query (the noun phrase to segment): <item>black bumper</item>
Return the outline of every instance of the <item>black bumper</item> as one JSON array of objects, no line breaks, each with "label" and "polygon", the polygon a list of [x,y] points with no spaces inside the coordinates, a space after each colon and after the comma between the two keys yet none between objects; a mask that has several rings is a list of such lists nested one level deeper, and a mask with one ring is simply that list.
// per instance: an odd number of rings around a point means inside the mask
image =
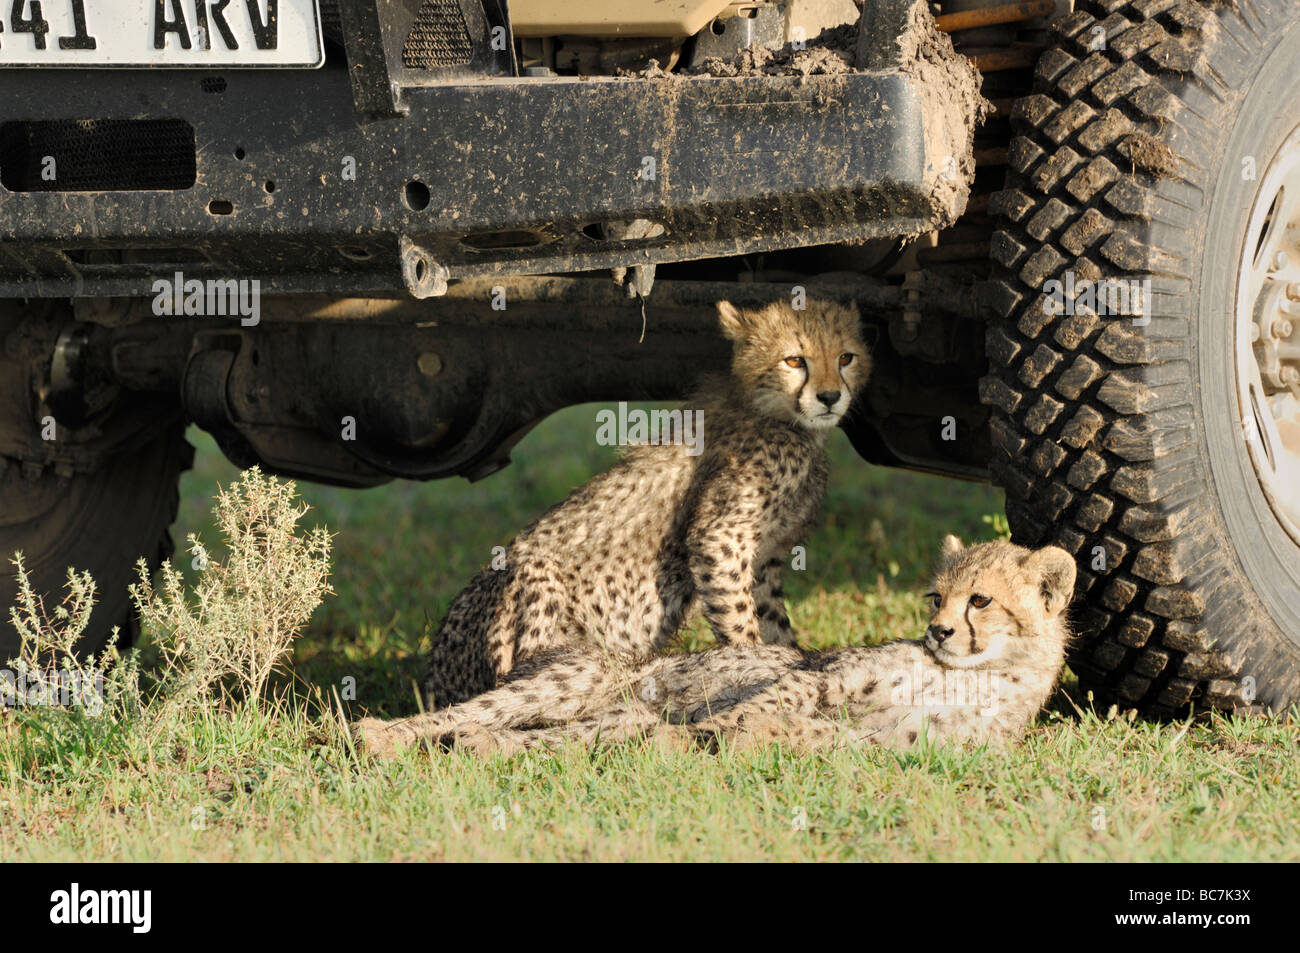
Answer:
[{"label": "black bumper", "polygon": [[[160,277],[259,279],[264,292],[390,293],[411,290],[410,261],[413,254],[437,277],[538,274],[686,260],[872,237],[915,234],[945,225],[961,212],[967,190],[938,182],[942,168],[965,167],[969,156],[927,155],[924,102],[935,98],[916,76],[894,69],[809,77],[622,79],[498,78],[404,90],[405,116],[378,119],[358,113],[346,69],[336,61],[315,72],[118,72],[10,71],[0,107],[0,139],[10,162],[39,164],[43,156],[21,152],[32,124],[64,120],[181,120],[194,130],[193,186],[150,191],[0,191],[0,296],[146,296]],[[656,237],[611,242],[604,224],[642,219],[663,227]],[[969,147],[971,116],[952,139]]]}]

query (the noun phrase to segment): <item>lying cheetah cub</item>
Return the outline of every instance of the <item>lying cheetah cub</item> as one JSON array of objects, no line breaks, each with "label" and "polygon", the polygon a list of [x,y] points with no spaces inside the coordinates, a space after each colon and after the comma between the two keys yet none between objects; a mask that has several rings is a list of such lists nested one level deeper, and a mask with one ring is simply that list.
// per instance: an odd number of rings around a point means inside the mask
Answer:
[{"label": "lying cheetah cub", "polygon": [[634,446],[617,465],[574,492],[515,538],[504,556],[504,568],[484,568],[454,600],[434,640],[425,687],[431,708],[451,705],[487,691],[511,674],[527,694],[531,660],[545,653],[549,662],[565,661],[563,668],[550,667],[538,686],[553,691],[556,672],[566,672],[568,695],[585,698],[602,680],[603,659],[644,660],[662,648],[677,634],[693,601],[698,600],[718,639],[725,644],[795,643],[782,601],[780,567],[811,525],[824,493],[826,470],[823,443],[867,378],[869,363],[856,308],[812,300],[798,313],[783,303],[745,312],[724,301],[718,305],[721,327],[734,344],[732,375],[706,385],[687,408],[698,412],[694,439]]},{"label": "lying cheetah cub", "polygon": [[452,708],[402,721],[361,720],[352,731],[363,748],[380,757],[420,741],[507,752],[572,737],[588,743],[644,735],[709,744],[722,735],[735,748],[779,738],[805,750],[866,742],[907,748],[923,734],[936,741],[1002,743],[1018,739],[1049,698],[1063,662],[1068,633],[1065,611],[1074,590],[1075,564],[1068,552],[1052,546],[1034,552],[1003,541],[964,547],[955,536],[946,537],[931,599],[931,619],[923,639],[808,653],[782,645],[730,646],[698,653],[662,657],[621,672],[610,671],[575,698],[572,673],[563,660],[538,668],[523,691],[510,680],[501,688]]}]

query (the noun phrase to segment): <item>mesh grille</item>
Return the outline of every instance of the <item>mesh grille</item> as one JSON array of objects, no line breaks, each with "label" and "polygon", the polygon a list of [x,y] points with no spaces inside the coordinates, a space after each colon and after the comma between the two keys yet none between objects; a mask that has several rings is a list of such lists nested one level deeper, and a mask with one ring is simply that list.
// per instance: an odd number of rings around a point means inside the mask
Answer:
[{"label": "mesh grille", "polygon": [[339,0],[321,0],[320,7],[321,22],[323,31],[326,37],[336,42],[342,42],[342,34],[341,17],[339,9]]},{"label": "mesh grille", "polygon": [[457,0],[424,0],[403,49],[403,63],[407,68],[428,70],[437,67],[461,65],[470,62],[473,52],[464,17]]},{"label": "mesh grille", "polygon": [[183,120],[163,119],[155,120],[75,120],[12,122],[0,126],[0,184],[12,192],[180,190],[192,187],[196,180],[196,157],[193,127]]}]

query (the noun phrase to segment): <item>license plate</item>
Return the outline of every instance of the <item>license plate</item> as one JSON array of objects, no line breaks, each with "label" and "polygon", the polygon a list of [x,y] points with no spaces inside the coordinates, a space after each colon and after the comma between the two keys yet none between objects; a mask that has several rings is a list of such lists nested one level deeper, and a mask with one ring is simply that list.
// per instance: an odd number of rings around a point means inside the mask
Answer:
[{"label": "license plate", "polygon": [[325,60],[316,0],[0,0],[0,67],[107,68],[111,67],[220,68],[317,68]]}]

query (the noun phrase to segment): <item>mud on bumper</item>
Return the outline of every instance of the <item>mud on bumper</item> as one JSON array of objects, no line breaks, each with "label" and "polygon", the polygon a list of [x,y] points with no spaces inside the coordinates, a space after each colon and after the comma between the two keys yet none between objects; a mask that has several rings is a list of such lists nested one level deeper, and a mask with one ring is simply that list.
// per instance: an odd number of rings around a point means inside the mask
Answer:
[{"label": "mud on bumper", "polygon": [[[950,223],[965,206],[977,105],[974,72],[948,48],[946,64],[916,53],[934,30],[922,5],[899,3],[863,28],[859,70],[841,75],[574,79],[490,77],[401,90],[400,108],[385,116],[363,110],[356,77],[339,55],[314,72],[118,72],[108,84],[95,72],[49,70],[12,72],[0,116],[5,188],[0,194],[0,297],[145,296],[159,277],[259,279],[264,292],[436,293],[445,278],[563,272],[677,261],[926,231]],[[134,131],[142,136],[129,188],[105,170],[77,169],[96,153],[95,135],[129,140]],[[58,180],[44,183],[36,171],[60,130],[70,130]],[[641,221],[640,239],[608,224]]]}]

